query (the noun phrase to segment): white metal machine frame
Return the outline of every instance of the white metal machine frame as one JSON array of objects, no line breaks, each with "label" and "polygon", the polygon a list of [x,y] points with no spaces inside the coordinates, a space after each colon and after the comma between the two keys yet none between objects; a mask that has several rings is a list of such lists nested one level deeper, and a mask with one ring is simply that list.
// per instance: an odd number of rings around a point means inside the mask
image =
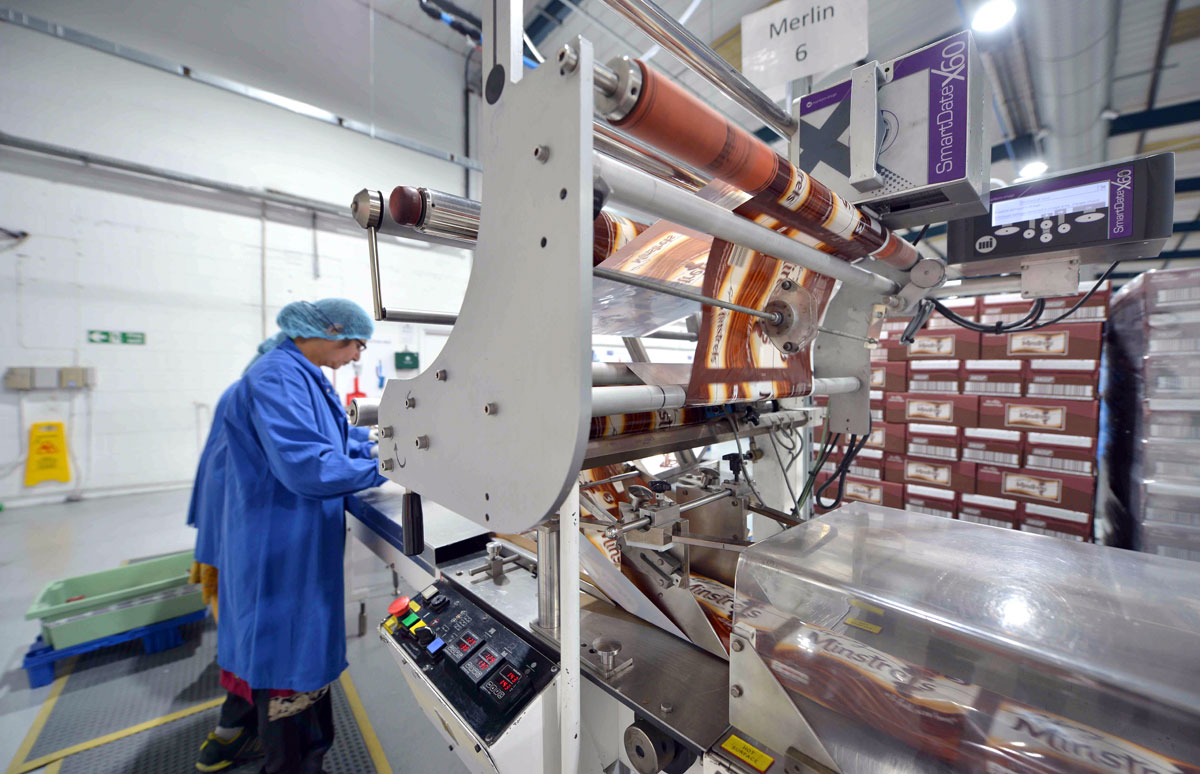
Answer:
[{"label": "white metal machine frame", "polygon": [[[495,532],[520,533],[557,516],[557,562],[543,563],[539,595],[556,597],[557,620],[539,621],[558,642],[561,659],[554,687],[529,710],[543,722],[518,721],[513,728],[556,735],[559,749],[519,759],[522,770],[562,771],[580,770],[580,708],[579,471],[584,463],[590,417],[683,406],[683,391],[639,385],[594,387],[590,351],[593,178],[603,178],[615,200],[841,280],[842,289],[828,319],[846,336],[822,336],[815,347],[816,392],[838,396],[831,411],[845,431],[866,432],[868,351],[862,345],[890,298],[893,310],[910,305],[897,296],[907,282],[936,286],[945,269],[932,261],[911,277],[883,265],[851,265],[759,225],[593,149],[594,75],[609,72],[594,62],[590,42],[581,38],[560,53],[560,61],[523,73],[521,62],[523,4],[517,0],[496,0],[487,7],[484,60],[485,80],[480,157],[488,177],[470,283],[451,335],[436,361],[416,378],[388,382],[374,418],[381,427],[380,466],[386,476]],[[794,132],[796,122],[650,2],[614,2],[615,7],[697,67],[738,102],[784,130]],[[507,771],[515,760],[500,746],[491,750],[474,755],[483,768]],[[387,210],[376,200],[363,224],[372,230],[386,230]],[[377,317],[403,319],[383,310],[373,249]],[[401,658],[408,682],[419,681],[419,668]],[[426,708],[441,720],[447,707]]]}]

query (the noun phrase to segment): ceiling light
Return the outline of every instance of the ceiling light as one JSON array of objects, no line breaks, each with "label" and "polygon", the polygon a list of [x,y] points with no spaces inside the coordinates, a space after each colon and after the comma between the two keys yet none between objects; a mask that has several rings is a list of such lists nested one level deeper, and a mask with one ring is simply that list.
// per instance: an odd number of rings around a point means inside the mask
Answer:
[{"label": "ceiling light", "polygon": [[1020,170],[1020,179],[1024,180],[1039,177],[1045,173],[1048,169],[1048,165],[1043,161],[1039,160],[1034,160],[1025,164]]},{"label": "ceiling light", "polygon": [[972,27],[976,32],[987,33],[994,32],[1006,26],[1012,19],[1016,11],[1016,6],[1013,0],[987,0],[976,11],[972,20]]}]

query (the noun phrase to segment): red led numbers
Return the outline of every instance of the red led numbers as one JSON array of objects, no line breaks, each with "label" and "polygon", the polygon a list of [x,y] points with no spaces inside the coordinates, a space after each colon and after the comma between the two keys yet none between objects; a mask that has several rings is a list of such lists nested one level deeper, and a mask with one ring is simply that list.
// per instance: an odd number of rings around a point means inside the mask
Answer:
[{"label": "red led numbers", "polygon": [[475,665],[482,671],[485,671],[496,662],[497,658],[496,654],[489,650],[486,649],[481,651]]}]

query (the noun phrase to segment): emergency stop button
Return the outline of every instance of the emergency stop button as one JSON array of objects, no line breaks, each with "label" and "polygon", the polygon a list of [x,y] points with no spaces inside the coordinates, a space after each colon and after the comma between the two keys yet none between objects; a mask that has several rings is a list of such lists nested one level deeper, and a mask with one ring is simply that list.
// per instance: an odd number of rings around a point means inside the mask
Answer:
[{"label": "emergency stop button", "polygon": [[403,613],[407,611],[409,606],[410,600],[408,596],[402,596],[397,598],[389,605],[388,610],[389,615],[399,617]]}]

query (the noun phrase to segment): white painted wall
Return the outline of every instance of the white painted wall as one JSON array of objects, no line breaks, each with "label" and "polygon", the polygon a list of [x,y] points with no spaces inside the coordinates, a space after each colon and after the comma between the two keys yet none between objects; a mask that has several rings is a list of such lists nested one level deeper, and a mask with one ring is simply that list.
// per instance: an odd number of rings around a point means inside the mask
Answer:
[{"label": "white painted wall", "polygon": [[[262,221],[256,217],[161,201],[81,184],[59,170],[50,181],[22,154],[0,150],[0,227],[29,232],[28,240],[8,250],[0,240],[0,366],[95,366],[100,386],[89,394],[0,392],[0,502],[10,505],[47,495],[61,496],[81,486],[85,494],[190,481],[217,396],[240,373],[262,337],[260,257],[264,243]],[[411,183],[461,192],[462,168],[227,93],[10,25],[0,27],[0,131],[251,187],[273,189],[336,203],[348,202],[357,189]],[[368,307],[370,300],[364,237],[318,231],[321,279],[312,277],[313,232],[309,228],[268,221],[265,232],[267,312],[272,323],[279,308],[292,300],[344,295]],[[469,256],[462,251],[381,245],[386,304],[397,307],[456,312],[469,274]],[[67,420],[77,482],[24,489],[19,464],[29,423],[54,419]],[[393,353],[408,344],[427,365],[440,347],[442,336],[423,336],[420,330],[382,322],[363,357],[363,391],[376,396],[375,363],[382,360],[386,376],[393,374]],[[87,344],[87,329],[145,331],[147,346]],[[348,367],[336,375],[338,390],[348,392],[353,375]],[[461,105],[461,92],[445,96]]]}]

